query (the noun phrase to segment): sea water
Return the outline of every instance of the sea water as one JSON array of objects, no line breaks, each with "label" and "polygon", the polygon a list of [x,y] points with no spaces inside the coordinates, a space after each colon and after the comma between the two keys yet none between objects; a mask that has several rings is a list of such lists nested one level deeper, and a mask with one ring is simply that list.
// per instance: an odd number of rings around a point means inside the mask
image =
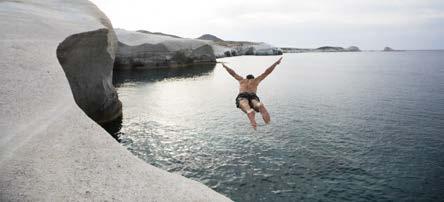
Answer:
[{"label": "sea water", "polygon": [[[257,93],[270,113],[272,122],[267,126],[258,113],[256,117],[259,125],[257,131],[253,130],[245,114],[235,107],[235,98],[238,92],[238,83],[219,64],[180,68],[137,71],[114,71],[114,82],[123,105],[123,118],[115,137],[131,152],[148,163],[163,169],[201,182],[236,201],[443,201],[444,187],[444,51],[405,51],[398,52],[309,53],[285,54],[281,64],[260,85]],[[279,57],[276,56],[243,56],[219,59],[243,76],[250,74],[259,75]]]}]

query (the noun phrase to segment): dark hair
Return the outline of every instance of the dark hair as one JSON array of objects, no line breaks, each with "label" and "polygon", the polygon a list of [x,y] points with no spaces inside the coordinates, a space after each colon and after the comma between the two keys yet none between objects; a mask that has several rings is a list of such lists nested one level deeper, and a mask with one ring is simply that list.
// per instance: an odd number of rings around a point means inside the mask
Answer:
[{"label": "dark hair", "polygon": [[255,77],[251,74],[250,74],[245,77],[248,79],[254,79]]}]

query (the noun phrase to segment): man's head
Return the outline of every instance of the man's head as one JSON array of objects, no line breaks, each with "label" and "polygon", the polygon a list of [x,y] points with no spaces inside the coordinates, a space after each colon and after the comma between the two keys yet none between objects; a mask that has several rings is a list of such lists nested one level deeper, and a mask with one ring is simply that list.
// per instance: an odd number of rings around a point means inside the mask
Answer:
[{"label": "man's head", "polygon": [[254,79],[255,77],[251,74],[250,74],[245,77],[248,79]]}]

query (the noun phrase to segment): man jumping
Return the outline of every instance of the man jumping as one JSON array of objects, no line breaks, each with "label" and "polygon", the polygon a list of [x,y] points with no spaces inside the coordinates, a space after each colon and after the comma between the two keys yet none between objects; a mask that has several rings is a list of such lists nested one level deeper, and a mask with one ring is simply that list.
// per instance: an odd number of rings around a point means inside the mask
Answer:
[{"label": "man jumping", "polygon": [[232,76],[238,81],[240,86],[239,89],[239,93],[236,99],[236,106],[241,109],[245,113],[246,113],[248,117],[253,128],[256,130],[257,124],[255,120],[255,111],[260,112],[262,116],[265,123],[268,124],[270,121],[270,116],[268,112],[263,103],[261,103],[259,98],[256,94],[259,83],[268,76],[281,61],[282,57],[268,68],[259,76],[255,78],[253,75],[249,74],[244,78],[236,73],[236,72],[222,63],[223,66],[231,76]]}]

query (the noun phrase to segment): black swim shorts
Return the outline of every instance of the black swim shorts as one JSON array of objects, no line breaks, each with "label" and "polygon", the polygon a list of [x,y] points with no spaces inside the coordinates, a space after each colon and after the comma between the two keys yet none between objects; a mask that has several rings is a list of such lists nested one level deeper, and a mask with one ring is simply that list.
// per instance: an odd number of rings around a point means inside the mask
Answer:
[{"label": "black swim shorts", "polygon": [[249,101],[250,107],[254,108],[251,101],[254,99],[255,100],[256,100],[260,102],[260,100],[258,96],[257,97],[256,93],[252,92],[241,92],[243,93],[239,93],[238,96],[237,95],[235,102],[236,100],[236,106],[237,108],[241,107],[239,105],[239,101],[242,99],[247,99]]}]

